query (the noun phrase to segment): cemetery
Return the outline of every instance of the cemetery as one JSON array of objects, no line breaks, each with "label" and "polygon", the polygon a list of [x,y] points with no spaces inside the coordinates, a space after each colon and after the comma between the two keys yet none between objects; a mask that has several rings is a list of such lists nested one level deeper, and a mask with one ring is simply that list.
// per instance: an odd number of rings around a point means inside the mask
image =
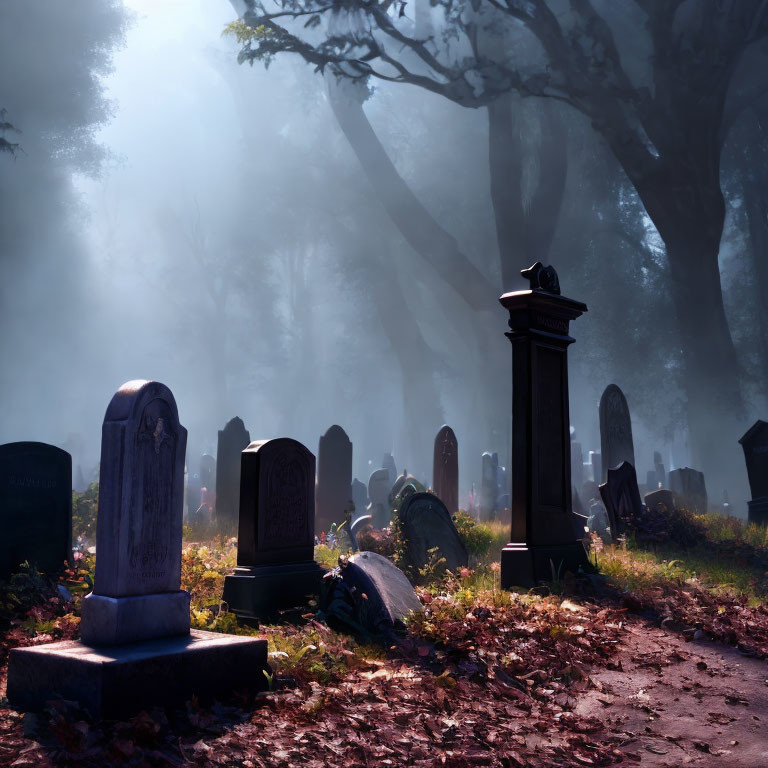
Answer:
[{"label": "cemetery", "polygon": [[0,384],[0,768],[211,768],[463,768],[768,767],[768,88],[768,12],[766,2],[392,0],[3,0],[0,13],[0,344],[5,351]]}]

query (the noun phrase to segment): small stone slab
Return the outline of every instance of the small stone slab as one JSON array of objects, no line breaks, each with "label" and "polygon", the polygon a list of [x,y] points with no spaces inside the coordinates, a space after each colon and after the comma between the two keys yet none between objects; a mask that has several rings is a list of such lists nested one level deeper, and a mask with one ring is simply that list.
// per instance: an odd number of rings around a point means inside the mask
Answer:
[{"label": "small stone slab", "polygon": [[399,512],[399,516],[410,562],[417,570],[427,565],[429,557],[428,550],[437,547],[440,555],[445,559],[445,568],[455,573],[461,567],[468,565],[468,553],[448,511],[440,499],[431,493],[414,493],[403,500]]},{"label": "small stone slab", "polygon": [[7,694],[12,707],[22,710],[40,711],[48,701],[57,697],[76,702],[96,718],[111,718],[128,716],[145,707],[178,704],[193,696],[204,697],[239,689],[262,690],[267,686],[264,671],[269,671],[267,660],[267,640],[192,630],[189,635],[145,641],[128,645],[95,647],[76,641],[67,641],[11,650]]},{"label": "small stone slab", "polygon": [[661,504],[666,508],[667,512],[673,511],[676,506],[676,500],[673,492],[666,489],[660,489],[644,495],[644,502],[650,511],[654,509]]}]

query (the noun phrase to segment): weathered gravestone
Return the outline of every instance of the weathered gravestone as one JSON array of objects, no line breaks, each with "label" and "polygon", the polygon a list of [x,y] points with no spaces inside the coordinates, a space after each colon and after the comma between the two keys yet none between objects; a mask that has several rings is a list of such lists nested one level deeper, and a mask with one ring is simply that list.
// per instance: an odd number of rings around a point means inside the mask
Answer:
[{"label": "weathered gravestone", "polygon": [[668,473],[669,488],[676,496],[679,507],[697,514],[703,514],[707,512],[708,506],[708,500],[704,476],[701,472],[686,467],[674,470]]},{"label": "weathered gravestone", "polygon": [[398,476],[396,465],[393,455],[389,452],[384,454],[381,466],[389,472],[389,483],[390,487],[394,484]]},{"label": "weathered gravestone", "polygon": [[665,469],[660,452],[654,451],[653,457],[654,457],[655,482],[657,487],[665,488],[666,482],[666,474]]},{"label": "weathered gravestone", "polygon": [[590,460],[588,465],[591,473],[589,480],[597,484],[603,481],[603,465],[601,452],[589,451],[589,456]]},{"label": "weathered gravestone", "polygon": [[251,442],[250,435],[243,422],[239,417],[233,417],[218,434],[217,453],[215,466],[216,476],[215,484],[216,494],[216,517],[220,533],[233,534],[237,531],[239,508],[241,453]]},{"label": "weathered gravestone", "polygon": [[505,294],[499,299],[510,315],[508,336],[513,348],[512,427],[512,520],[510,542],[501,552],[501,587],[526,586],[552,579],[553,568],[560,573],[591,569],[583,544],[574,535],[572,519],[569,400],[567,366],[567,347],[575,340],[569,336],[569,323],[588,310],[585,304],[561,296],[558,278],[554,269],[538,263],[520,273],[530,281],[530,289]]},{"label": "weathered gravestone", "polygon": [[479,512],[481,521],[486,522],[495,518],[496,506],[498,495],[498,455],[495,453],[484,452],[481,457],[482,461],[481,486]]},{"label": "weathered gravestone", "polygon": [[82,601],[81,642],[68,641],[12,651],[9,663],[8,698],[17,707],[40,709],[54,696],[76,701],[96,716],[117,716],[151,704],[174,702],[192,695],[204,696],[241,686],[264,686],[262,671],[266,667],[266,641],[190,630],[189,594],[180,589],[183,478],[186,430],[179,422],[176,404],[170,389],[157,382],[137,380],[126,383],[112,398],[103,422],[95,579],[94,590]]},{"label": "weathered gravestone", "polygon": [[752,499],[748,504],[748,516],[749,522],[761,525],[768,525],[768,423],[759,419],[739,441],[744,451]]},{"label": "weathered gravestone", "polygon": [[639,491],[635,468],[625,460],[619,467],[608,470],[607,481],[599,486],[600,493],[609,517],[611,530],[615,538],[626,533],[629,521],[642,519],[643,507]]},{"label": "weathered gravestone", "polygon": [[72,488],[71,456],[65,451],[55,446],[37,442],[16,442],[0,446],[0,579],[18,571],[21,563],[27,560],[40,571],[53,572],[63,569],[66,561],[71,559]]},{"label": "weathered gravestone", "polygon": [[344,512],[351,496],[352,472],[352,444],[343,428],[333,424],[320,439],[319,443],[317,467],[316,512],[315,530],[328,532],[332,523],[340,524],[344,519]]},{"label": "weathered gravestone", "polygon": [[215,492],[216,488],[216,479],[217,475],[216,466],[216,460],[211,454],[202,454],[200,462],[200,478],[201,486],[207,488],[210,492]]},{"label": "weathered gravestone", "polygon": [[584,482],[584,470],[583,451],[581,443],[577,442],[571,442],[571,477],[572,487],[580,489]]},{"label": "weathered gravestone", "polygon": [[404,621],[410,614],[422,611],[422,606],[407,577],[391,561],[375,552],[360,552],[341,562],[324,581],[321,606],[327,617],[341,621],[357,631],[361,628],[371,635],[388,638],[395,630],[404,629]]},{"label": "weathered gravestone", "polygon": [[601,439],[602,474],[599,479],[595,477],[596,482],[605,481],[608,470],[616,468],[626,461],[634,467],[635,463],[634,450],[630,414],[626,399],[621,389],[616,384],[610,384],[604,391],[601,397],[599,408],[599,415]]},{"label": "weathered gravestone", "polygon": [[673,492],[667,489],[659,489],[644,495],[644,503],[649,510],[656,510],[662,507],[668,512],[672,511],[677,507],[675,496]]},{"label": "weathered gravestone", "polygon": [[401,529],[409,561],[417,572],[430,563],[430,549],[437,548],[437,556],[445,559],[445,568],[455,573],[461,567],[468,566],[468,554],[449,512],[441,500],[432,493],[415,492],[404,498],[398,513]]},{"label": "weathered gravestone", "polygon": [[367,488],[365,484],[355,478],[352,483],[352,498],[357,515],[362,514],[367,509],[369,502]]},{"label": "weathered gravestone", "polygon": [[455,513],[459,507],[458,445],[456,437],[451,427],[444,425],[436,435],[434,447],[433,466],[433,491],[443,502],[449,511]]},{"label": "weathered gravestone", "polygon": [[289,437],[251,443],[241,455],[241,479],[237,566],[232,574],[225,576],[223,599],[237,616],[247,622],[254,622],[281,609],[304,604],[308,595],[318,594],[324,570],[314,561],[314,538],[315,512],[314,508],[315,456],[303,445]]},{"label": "weathered gravestone", "polygon": [[368,495],[370,502],[366,512],[371,516],[373,525],[379,528],[383,528],[389,525],[391,521],[391,508],[389,505],[389,493],[391,488],[389,471],[385,469],[374,470],[369,479],[368,486]]},{"label": "weathered gravestone", "polygon": [[608,544],[612,543],[613,537],[610,520],[606,509],[603,503],[597,500],[593,500],[590,504],[587,519],[587,528],[590,533],[596,533],[602,539],[603,543]]}]

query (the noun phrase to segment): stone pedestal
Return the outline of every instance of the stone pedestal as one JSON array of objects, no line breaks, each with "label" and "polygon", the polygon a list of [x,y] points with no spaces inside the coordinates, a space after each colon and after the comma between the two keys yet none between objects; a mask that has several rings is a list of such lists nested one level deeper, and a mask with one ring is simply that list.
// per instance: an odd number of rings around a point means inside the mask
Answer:
[{"label": "stone pedestal", "polygon": [[583,544],[575,538],[572,520],[569,402],[568,398],[567,347],[575,340],[568,335],[570,322],[588,310],[585,304],[561,296],[555,269],[537,264],[521,273],[531,281],[531,289],[502,295],[500,301],[510,314],[508,337],[513,348],[512,515],[511,539],[501,555],[501,584],[504,588],[530,586],[562,577],[565,573],[591,570]]},{"label": "stone pedestal", "polygon": [[764,526],[768,525],[768,496],[751,500],[748,503],[748,522]]},{"label": "stone pedestal", "polygon": [[20,710],[43,710],[49,700],[57,697],[77,702],[95,718],[114,718],[128,716],[147,706],[179,704],[193,696],[205,698],[236,689],[261,690],[267,688],[263,670],[267,669],[267,640],[193,630],[186,635],[115,646],[95,648],[81,642],[69,641],[11,650],[9,664],[14,674],[9,674],[7,693],[10,704]]}]

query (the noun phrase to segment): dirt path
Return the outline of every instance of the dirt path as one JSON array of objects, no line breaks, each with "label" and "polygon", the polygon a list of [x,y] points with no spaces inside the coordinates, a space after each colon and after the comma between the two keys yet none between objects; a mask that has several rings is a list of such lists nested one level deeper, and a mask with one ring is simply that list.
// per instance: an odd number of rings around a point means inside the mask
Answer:
[{"label": "dirt path", "polygon": [[620,668],[595,671],[592,678],[602,690],[591,690],[582,695],[575,710],[578,714],[595,716],[618,733],[626,733],[626,739],[622,751],[639,759],[642,766],[727,766],[731,768],[762,768],[768,765],[768,663],[744,656],[735,649],[709,642],[686,642],[683,637],[631,618],[615,660]]}]

